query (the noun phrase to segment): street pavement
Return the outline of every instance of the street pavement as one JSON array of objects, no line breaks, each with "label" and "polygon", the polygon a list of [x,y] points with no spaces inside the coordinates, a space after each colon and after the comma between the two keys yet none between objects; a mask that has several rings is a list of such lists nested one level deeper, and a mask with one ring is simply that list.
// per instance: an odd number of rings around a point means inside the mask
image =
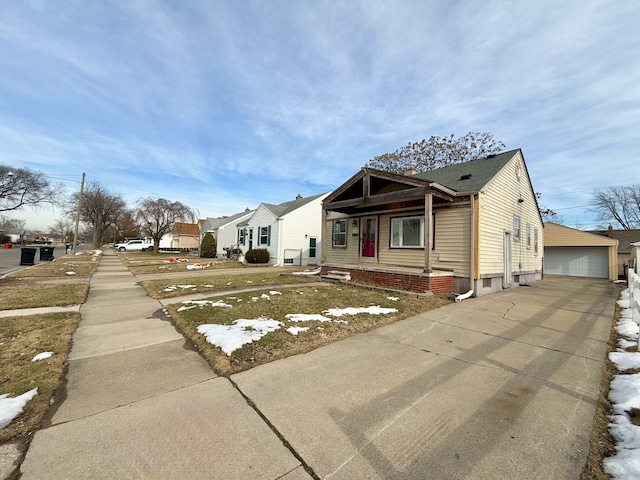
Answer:
[{"label": "street pavement", "polygon": [[65,388],[41,430],[36,433],[21,467],[21,480],[44,479],[357,479],[578,479],[586,458],[618,288],[607,280],[549,277],[533,286],[516,288],[450,305],[299,355],[258,367],[227,378],[217,377],[207,364],[174,329],[158,301],[150,299],[114,253],[106,251],[91,281],[88,301],[80,307],[82,319],[73,339]]}]

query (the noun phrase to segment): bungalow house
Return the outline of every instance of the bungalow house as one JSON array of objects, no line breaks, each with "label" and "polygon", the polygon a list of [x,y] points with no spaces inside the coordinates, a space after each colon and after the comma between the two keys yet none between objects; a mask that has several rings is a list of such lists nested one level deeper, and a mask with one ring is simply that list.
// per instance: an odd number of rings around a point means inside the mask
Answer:
[{"label": "bungalow house", "polygon": [[191,223],[175,222],[175,229],[173,233],[166,234],[160,239],[159,248],[163,250],[178,250],[182,251],[199,249],[200,239],[200,229],[198,225],[199,224]]},{"label": "bungalow house", "polygon": [[299,195],[293,200],[276,205],[274,204],[262,203],[245,222],[238,224],[237,232],[238,238],[238,245],[244,253],[253,248],[266,248],[270,254],[270,263],[277,265],[304,265],[315,266],[319,264],[319,257],[321,244],[322,216],[322,201],[329,193],[324,193],[305,198]]},{"label": "bungalow house", "polygon": [[321,275],[406,291],[443,293],[460,292],[466,296],[487,294],[501,289],[530,283],[540,279],[542,274],[543,224],[522,152],[518,149],[422,173],[396,174],[365,167],[327,197],[323,203],[323,246]]},{"label": "bungalow house", "polygon": [[255,210],[251,210],[247,207],[245,211],[229,216],[224,216],[215,218],[207,217],[200,230],[200,241],[207,232],[211,233],[216,240],[217,255],[221,258],[227,254],[225,248],[229,249],[236,246],[238,242],[238,231],[237,227],[239,223],[246,222]]}]

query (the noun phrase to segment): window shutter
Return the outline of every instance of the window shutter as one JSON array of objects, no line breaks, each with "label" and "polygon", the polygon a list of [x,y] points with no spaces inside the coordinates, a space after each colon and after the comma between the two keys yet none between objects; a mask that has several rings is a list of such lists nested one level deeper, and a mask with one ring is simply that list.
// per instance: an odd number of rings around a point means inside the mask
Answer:
[{"label": "window shutter", "polygon": [[258,246],[261,245],[261,228],[259,225],[257,228],[258,235],[257,233],[257,244]]},{"label": "window shutter", "polygon": [[271,227],[271,225],[270,224],[267,229],[267,246],[270,246]]}]

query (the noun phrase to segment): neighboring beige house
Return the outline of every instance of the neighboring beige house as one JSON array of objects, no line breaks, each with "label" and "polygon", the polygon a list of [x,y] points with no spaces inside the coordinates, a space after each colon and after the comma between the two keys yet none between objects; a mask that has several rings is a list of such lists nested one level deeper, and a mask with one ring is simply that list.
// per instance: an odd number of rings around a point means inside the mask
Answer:
[{"label": "neighboring beige house", "polygon": [[169,250],[179,250],[183,251],[190,250],[198,250],[200,243],[200,229],[199,224],[191,223],[186,223],[176,222],[175,227],[175,232],[163,236],[160,241],[159,248]]},{"label": "neighboring beige house", "polygon": [[607,230],[603,230],[591,231],[591,233],[612,238],[618,240],[618,253],[617,257],[618,269],[618,278],[626,278],[626,268],[632,258],[632,245],[635,243],[640,242],[640,230],[614,230],[611,225]]},{"label": "neighboring beige house", "polygon": [[321,275],[331,278],[349,278],[353,281],[406,291],[444,293],[454,292],[477,296],[539,280],[542,274],[543,224],[522,153],[519,149],[418,174],[395,174],[365,167],[326,198],[323,203],[323,250]]},{"label": "neighboring beige house", "polygon": [[600,235],[567,227],[553,223],[547,222],[544,227],[545,236],[544,251],[544,274],[602,278],[613,280],[618,280],[618,240]]}]

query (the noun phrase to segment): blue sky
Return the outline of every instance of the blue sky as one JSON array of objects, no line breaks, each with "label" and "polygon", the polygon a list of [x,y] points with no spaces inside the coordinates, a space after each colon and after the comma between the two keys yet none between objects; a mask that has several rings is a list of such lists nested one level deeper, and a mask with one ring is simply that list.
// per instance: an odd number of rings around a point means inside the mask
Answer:
[{"label": "blue sky", "polygon": [[[509,149],[522,148],[535,190],[542,193],[542,204],[558,211],[567,226],[595,229],[594,215],[586,211],[593,189],[640,182],[638,155],[640,134],[640,3],[624,1],[475,1],[255,1],[222,0],[152,1],[20,1],[0,0],[0,163],[39,170],[77,191],[82,174],[124,197],[132,208],[139,197],[158,196],[196,208],[201,218],[235,213],[264,202],[278,203],[335,189],[373,157],[427,137],[489,131]],[[11,215],[26,220],[28,229],[48,229],[58,212],[26,210]]]}]

